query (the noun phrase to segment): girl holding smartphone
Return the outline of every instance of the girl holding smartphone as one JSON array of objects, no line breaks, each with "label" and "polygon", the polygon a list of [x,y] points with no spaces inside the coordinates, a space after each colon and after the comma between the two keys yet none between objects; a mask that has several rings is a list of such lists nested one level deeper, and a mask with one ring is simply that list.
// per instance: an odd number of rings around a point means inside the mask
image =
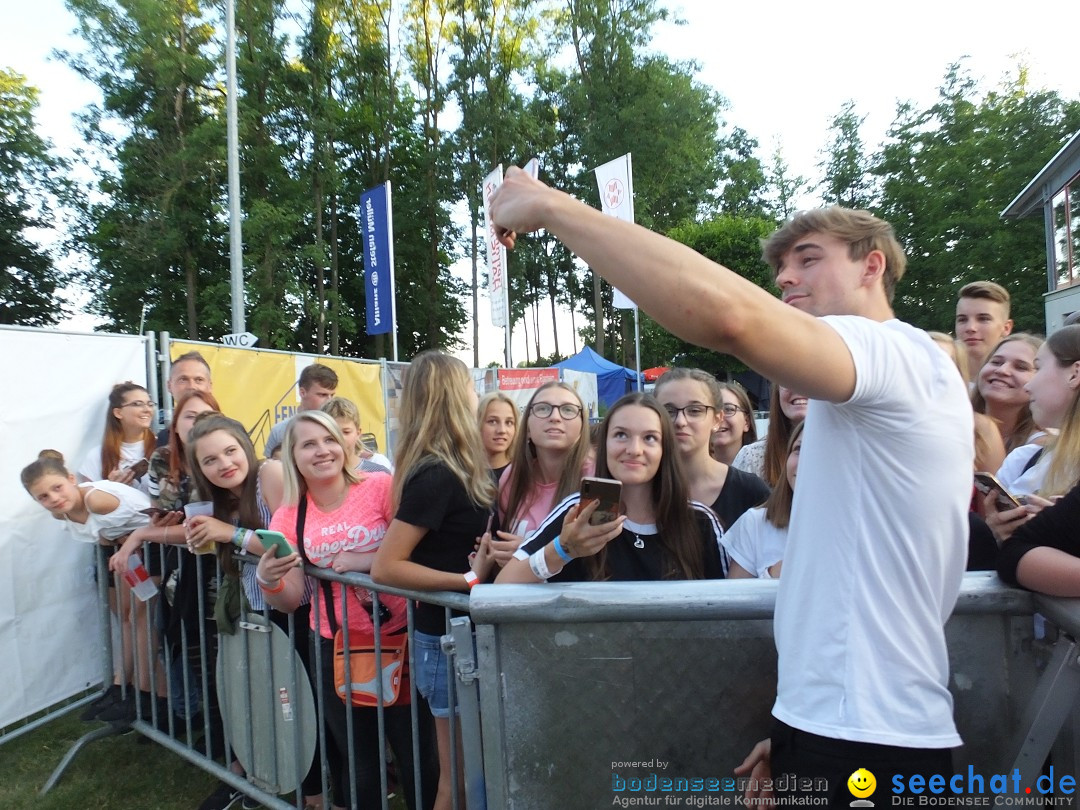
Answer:
[{"label": "girl holding smartphone", "polygon": [[[295,549],[303,550],[278,559],[272,549],[263,554],[258,567],[259,584],[269,602],[280,610],[293,611],[299,606],[309,580],[298,567],[302,557],[316,567],[331,568],[338,572],[368,571],[391,522],[391,476],[385,472],[357,473],[350,461],[347,442],[334,418],[323,411],[309,410],[296,413],[286,430],[281,455],[284,466],[285,505],[275,513],[270,528],[284,535]],[[374,633],[374,604],[368,589],[318,580],[317,610],[311,616],[311,630],[322,657],[325,726],[338,751],[350,751],[345,704],[336,693],[333,665],[335,631],[347,622],[352,639]],[[377,807],[380,803],[380,766],[384,754],[378,743],[378,710],[374,707],[351,707],[357,783],[356,792],[358,807]],[[400,701],[384,708],[387,737],[399,767],[399,777],[409,808],[415,808],[410,704]],[[383,636],[404,633],[407,619],[406,599],[386,594],[380,598],[380,631]],[[331,767],[338,805],[350,796],[347,764]]]},{"label": "girl holding smartphone", "polygon": [[563,500],[540,526],[535,535],[520,548],[499,575],[496,583],[519,583],[583,581],[647,581],[651,580],[725,578],[728,564],[719,542],[723,532],[717,516],[707,507],[692,500],[678,456],[673,424],[665,409],[649,394],[631,393],[615,402],[602,424],[596,464],[596,476],[621,481],[624,513],[611,521],[595,525],[589,522],[598,502],[583,503],[576,493]]}]

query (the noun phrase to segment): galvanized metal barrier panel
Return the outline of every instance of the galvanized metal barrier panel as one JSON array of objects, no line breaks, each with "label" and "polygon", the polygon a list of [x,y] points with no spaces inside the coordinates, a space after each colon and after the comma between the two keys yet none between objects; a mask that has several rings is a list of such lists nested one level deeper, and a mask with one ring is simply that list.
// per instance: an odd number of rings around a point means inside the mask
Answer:
[{"label": "galvanized metal barrier panel", "polygon": [[[471,611],[476,628],[488,806],[513,810],[612,806],[614,779],[650,777],[727,778],[759,739],[767,737],[777,676],[771,621],[777,583],[750,580],[721,582],[576,584],[571,586],[478,586],[472,592]],[[947,626],[956,719],[967,745],[957,751],[956,764],[998,773],[1007,760],[1009,741],[1037,675],[1032,643],[1031,594],[1003,588],[990,574],[968,575],[957,611]]]}]

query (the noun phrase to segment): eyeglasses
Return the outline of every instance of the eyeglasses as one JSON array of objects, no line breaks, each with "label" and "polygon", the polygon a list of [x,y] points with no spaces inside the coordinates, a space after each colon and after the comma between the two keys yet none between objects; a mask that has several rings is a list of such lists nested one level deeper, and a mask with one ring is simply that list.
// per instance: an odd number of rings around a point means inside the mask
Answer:
[{"label": "eyeglasses", "polygon": [[747,409],[742,408],[733,404],[725,404],[720,409],[724,416],[729,418],[740,412],[744,413],[748,413]]},{"label": "eyeglasses", "polygon": [[677,408],[670,405],[665,405],[664,408],[673,421],[677,419],[679,414],[683,413],[687,421],[699,421],[707,417],[709,409],[716,410],[711,406],[705,405],[698,403],[693,403],[682,408]]},{"label": "eyeglasses", "polygon": [[156,403],[150,399],[146,401],[132,401],[119,406],[121,408],[133,407],[142,408],[147,408],[152,410],[156,407]]},{"label": "eyeglasses", "polygon": [[561,417],[568,420],[577,418],[583,410],[581,406],[575,404],[567,403],[556,406],[550,403],[545,402],[533,403],[530,409],[531,413],[539,418],[546,418],[550,417],[553,411],[557,408]]}]

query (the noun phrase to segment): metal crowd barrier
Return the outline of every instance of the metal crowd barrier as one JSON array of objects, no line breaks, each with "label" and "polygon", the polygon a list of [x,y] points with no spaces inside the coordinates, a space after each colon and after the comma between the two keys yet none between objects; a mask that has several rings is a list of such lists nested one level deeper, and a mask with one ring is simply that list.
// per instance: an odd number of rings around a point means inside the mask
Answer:
[{"label": "metal crowd barrier", "polygon": [[[164,708],[152,700],[148,712],[136,699],[134,720],[104,724],[90,731],[71,747],[42,790],[43,794],[54,786],[75,757],[96,739],[126,731],[129,727],[268,807],[278,810],[304,806],[300,783],[309,768],[318,738],[323,794],[329,807],[330,775],[326,760],[327,732],[321,720],[326,700],[339,700],[336,694],[323,695],[321,672],[334,664],[322,658],[318,643],[314,646],[310,678],[295,650],[296,625],[292,614],[287,616],[287,633],[271,621],[269,611],[242,612],[233,635],[218,635],[206,600],[207,584],[197,557],[177,546],[168,553],[177,554],[182,576],[193,571],[197,578],[198,638],[190,638],[186,626],[181,625],[181,652],[175,656],[164,643],[155,650],[151,630],[135,641],[162,665],[163,684],[156,667],[150,669],[150,693],[165,692]],[[421,780],[427,762],[438,762],[429,710],[410,677],[414,783],[417,808],[430,808],[434,800],[435,780]],[[444,606],[448,635],[452,610],[468,610],[466,594],[417,592],[374,585],[365,574],[345,574],[309,567],[307,573],[319,579],[372,589],[376,616],[381,592],[408,598],[408,632],[412,636],[416,600]],[[112,684],[113,645],[107,593],[108,571],[101,553],[98,566],[104,632],[102,640],[105,686]],[[347,806],[356,807],[355,741],[351,713],[346,712],[349,749],[344,755],[349,795],[340,798]],[[381,807],[389,810],[389,777],[385,756],[380,758]],[[479,768],[478,737],[466,736],[466,761]],[[386,751],[385,712],[380,700],[378,711],[378,750]],[[451,679],[451,698],[455,691],[476,710],[475,690],[457,688]],[[456,727],[462,721],[450,714],[452,758],[458,759]],[[142,559],[160,555],[164,566],[165,546],[145,544]],[[466,780],[482,792],[483,774],[466,771]],[[481,793],[474,793],[466,805],[474,810],[483,806]],[[245,767],[243,776],[233,772],[227,765],[235,759]],[[69,708],[80,708],[104,692],[87,696]],[[242,564],[257,564],[257,556],[237,555]],[[459,807],[456,770],[453,777],[455,810]],[[155,615],[161,592],[147,604]],[[312,605],[323,598],[321,588],[315,588]],[[345,639],[347,645],[348,600],[345,602]],[[195,694],[199,703],[197,714],[188,696]],[[280,797],[295,791],[295,803]],[[413,645],[409,646],[410,670],[414,664]],[[210,710],[216,696],[219,712]],[[478,718],[465,726],[477,729]],[[215,578],[222,574],[215,562]]]},{"label": "metal crowd barrier", "polygon": [[[777,665],[771,625],[777,582],[764,581],[621,583],[527,586],[477,586],[470,595],[416,592],[374,585],[368,576],[308,568],[315,578],[371,589],[377,611],[379,594],[394,594],[409,599],[408,631],[413,632],[413,599],[444,606],[447,632],[443,642],[456,677],[450,681],[461,711],[450,727],[461,725],[462,752],[451,734],[454,761],[464,761],[466,807],[502,809],[611,806],[617,781],[657,774],[688,780],[728,777],[756,741],[768,735]],[[955,753],[957,772],[1008,773],[1018,767],[1026,783],[1033,783],[1050,752],[1059,771],[1080,773],[1076,700],[1080,690],[1080,604],[1006,588],[990,573],[966,574],[957,607],[946,628],[956,722],[966,745]],[[313,694],[304,699],[308,678],[293,651],[295,626],[291,616],[286,635],[262,614],[242,615],[237,634],[216,648],[222,674],[214,684],[215,638],[200,631],[198,639],[182,639],[192,665],[179,667],[163,652],[168,714],[138,712],[132,728],[271,808],[303,807],[298,783],[309,767],[317,734],[325,758],[327,733],[319,719],[326,701],[339,697],[322,694],[320,668],[333,664],[314,657]],[[430,808],[435,784],[421,784],[422,761],[433,753],[427,709],[410,678],[416,805]],[[217,691],[226,730],[224,750],[216,750],[207,697]],[[190,694],[195,684],[204,708],[197,723],[177,707],[174,693]],[[76,744],[45,787],[53,785],[73,756],[94,738],[117,731],[109,726],[93,731]],[[1036,610],[1050,620],[1051,632],[1040,639],[1032,619]],[[388,809],[386,757],[380,759],[382,807]],[[387,750],[382,708],[377,729],[379,751]],[[245,765],[245,776],[234,774],[225,764],[235,756]],[[208,607],[200,597],[198,626],[205,631]],[[329,795],[327,764],[322,760],[323,793]],[[348,762],[356,761],[350,721]],[[350,802],[355,803],[355,773],[350,770]],[[451,612],[468,610],[472,617],[451,618]],[[280,797],[296,789],[295,805]],[[196,558],[178,549],[184,565]]]},{"label": "metal crowd barrier", "polygon": [[[612,806],[619,786],[631,778],[646,786],[653,776],[692,780],[728,779],[756,741],[768,736],[777,673],[771,623],[777,583],[755,579],[724,582],[616,583],[531,586],[478,586],[472,591],[471,618],[475,625],[488,806],[508,809]],[[1005,588],[991,573],[967,574],[958,604],[946,627],[955,715],[965,746],[954,753],[957,772],[966,774],[968,766],[987,774],[1010,772],[1014,749],[1032,734],[1024,709],[1055,669],[1070,669],[1067,690],[1056,675],[1052,698],[1041,701],[1041,746],[1027,746],[1025,776],[1038,773],[1057,731],[1047,720],[1062,720],[1076,700],[1077,662],[1032,637],[1034,598],[1027,592]],[[1078,773],[1076,757],[1054,751],[1059,771]],[[1075,636],[1080,612],[1072,612],[1064,629]],[[692,806],[694,795],[683,793],[676,806]],[[725,800],[731,805],[738,790],[733,784]],[[1065,618],[1061,613],[1045,611],[1056,622]]]}]

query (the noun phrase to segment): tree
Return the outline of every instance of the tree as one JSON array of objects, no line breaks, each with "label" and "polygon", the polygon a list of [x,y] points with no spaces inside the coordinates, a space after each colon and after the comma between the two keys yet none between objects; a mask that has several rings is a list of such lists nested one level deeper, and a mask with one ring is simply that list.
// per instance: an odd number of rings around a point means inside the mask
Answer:
[{"label": "tree", "polygon": [[1002,221],[1000,213],[1080,125],[1080,101],[1063,99],[1055,92],[1029,88],[1024,66],[1002,87],[984,92],[959,63],[948,69],[936,103],[922,111],[909,104],[900,105],[887,142],[876,160],[874,171],[881,180],[881,203],[876,212],[892,224],[908,255],[908,269],[897,290],[896,315],[924,328],[952,331],[956,294],[962,285],[976,279],[996,280],[1012,292],[1015,329],[1042,332],[1045,326],[1042,296],[1047,291],[1044,224],[1040,218]]},{"label": "tree", "polygon": [[0,67],[0,178],[4,191],[0,199],[0,324],[43,326],[54,324],[66,313],[56,293],[66,278],[56,267],[50,254],[37,245],[28,232],[32,229],[50,227],[57,194],[63,191],[56,174],[62,163],[50,154],[50,145],[35,133],[33,117],[37,104],[37,89],[28,85],[22,75]]},{"label": "tree", "polygon": [[103,106],[90,108],[83,116],[83,133],[105,158],[95,167],[95,186],[81,206],[73,240],[92,261],[80,276],[94,294],[90,308],[105,318],[105,329],[135,331],[145,307],[147,328],[198,337],[202,331],[218,334],[228,331],[228,284],[223,251],[221,204],[224,187],[224,121],[218,116],[224,100],[213,80],[214,62],[209,50],[213,30],[196,3],[174,0],[164,5],[156,0],[68,0],[88,49],[82,54],[62,54],[69,65],[102,90]]},{"label": "tree", "polygon": [[818,167],[824,172],[818,188],[825,203],[856,209],[868,209],[872,201],[872,180],[870,158],[866,155],[860,129],[866,117],[856,115],[854,100],[848,100],[833,118],[829,128],[830,140],[821,154],[823,158]]},{"label": "tree", "polygon": [[[715,210],[724,144],[718,135],[724,101],[717,93],[693,81],[693,65],[674,63],[664,57],[640,52],[650,42],[654,25],[669,15],[655,0],[628,0],[616,3],[605,0],[568,0],[565,14],[554,19],[558,30],[568,34],[578,68],[563,91],[563,116],[569,138],[576,140],[583,170],[567,190],[583,199],[597,199],[591,169],[628,152],[633,155],[635,220],[646,227],[662,231]],[[616,357],[618,346],[606,351],[605,321],[611,323],[610,292],[594,274],[592,308],[597,324],[594,334],[598,353]],[[621,331],[609,336],[630,344],[630,318],[624,314]]]},{"label": "tree", "polygon": [[[776,293],[772,270],[762,259],[760,241],[776,229],[776,221],[760,217],[739,217],[724,215],[700,224],[688,224],[672,229],[667,235],[771,292]],[[712,352],[682,341],[664,330],[648,317],[642,315],[642,366],[671,365],[677,358],[679,365],[700,367],[713,373],[745,371],[746,367],[734,358]]]},{"label": "tree", "polygon": [[792,176],[790,167],[784,158],[779,141],[777,141],[772,158],[766,174],[766,180],[769,191],[769,199],[768,208],[776,219],[782,221],[790,217],[795,211],[795,204],[799,196],[808,190],[809,184],[806,178],[800,175]]}]

